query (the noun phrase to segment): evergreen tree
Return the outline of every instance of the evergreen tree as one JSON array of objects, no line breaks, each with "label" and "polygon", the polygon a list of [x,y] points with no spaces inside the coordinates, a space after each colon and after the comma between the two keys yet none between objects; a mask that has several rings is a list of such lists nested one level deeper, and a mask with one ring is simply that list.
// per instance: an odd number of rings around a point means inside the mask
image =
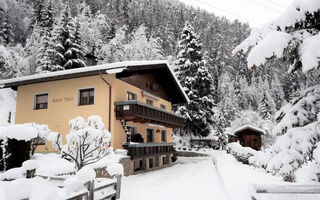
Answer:
[{"label": "evergreen tree", "polygon": [[33,12],[29,29],[32,31],[32,30],[37,23],[39,25],[42,24],[44,13],[44,12],[46,5],[45,6],[46,1],[42,0],[34,0],[33,3],[32,8],[33,6]]},{"label": "evergreen tree", "polygon": [[219,101],[218,106],[219,109],[224,111],[223,113],[228,127],[230,124],[234,119],[237,115],[240,110],[239,104],[238,103],[239,101],[234,88],[234,82],[230,80],[229,74],[224,74],[221,78],[219,86],[219,94],[221,97],[220,103]]},{"label": "evergreen tree", "polygon": [[284,105],[285,101],[283,89],[280,81],[277,75],[278,74],[274,74],[274,77],[271,83],[271,95],[274,101],[276,106],[276,110],[280,110],[280,108]]},{"label": "evergreen tree", "polygon": [[148,40],[147,36],[146,31],[147,28],[143,25],[141,25],[133,34],[131,39],[128,44],[125,45],[125,48],[126,60],[152,60],[163,59],[163,51],[160,44],[159,38],[150,37]]},{"label": "evergreen tree", "polygon": [[227,124],[224,113],[225,113],[223,109],[219,110],[215,113],[214,118],[215,124],[216,135],[218,138],[217,142],[219,146],[218,148],[223,150],[228,142],[228,138],[226,134],[225,129],[228,125]]},{"label": "evergreen tree", "polygon": [[35,63],[37,67],[36,69],[36,73],[43,73],[57,71],[64,70],[64,68],[59,65],[54,65],[52,59],[52,52],[49,50],[52,49],[52,44],[49,37],[46,35],[44,36],[43,37],[40,52],[36,58],[36,59]]},{"label": "evergreen tree", "polygon": [[50,0],[48,3],[46,8],[42,13],[41,23],[39,24],[43,29],[45,33],[42,34],[46,34],[49,33],[49,37],[53,29],[54,21],[54,17],[55,13],[54,8],[52,2],[52,0]]},{"label": "evergreen tree", "polygon": [[0,29],[1,27],[0,34],[0,44],[3,44],[5,46],[12,42],[13,42],[13,38],[14,36],[12,30],[13,28],[11,24],[10,24],[6,15],[3,16],[5,17],[1,20]]},{"label": "evergreen tree", "polygon": [[102,61],[102,63],[108,63],[117,62],[125,60],[125,42],[126,38],[125,31],[126,27],[122,27],[118,29],[115,34],[115,37],[109,41],[110,42],[103,46],[102,46],[101,50],[99,53],[99,57]]},{"label": "evergreen tree", "polygon": [[65,7],[61,14],[59,23],[55,27],[53,31],[53,39],[54,46],[52,50],[53,58],[53,65],[59,65],[65,69],[69,69],[82,67],[86,66],[83,60],[85,55],[81,44],[78,44],[79,40],[75,41],[74,35],[80,35],[79,30],[79,22],[75,28],[71,16],[69,4],[65,4]]},{"label": "evergreen tree", "polygon": [[263,95],[260,101],[258,109],[259,113],[263,119],[272,119],[273,114],[275,114],[272,111],[272,106],[270,104],[270,99],[269,99],[266,91],[263,91]]},{"label": "evergreen tree", "polygon": [[181,39],[179,42],[179,48],[180,50],[178,56],[177,67],[175,70],[177,76],[190,100],[189,104],[185,106],[177,108],[177,112],[188,117],[186,125],[186,130],[192,132],[192,134],[205,137],[210,133],[213,122],[213,109],[214,105],[211,94],[212,92],[212,77],[203,59],[202,46],[197,35],[194,31],[193,27],[187,22],[182,32]]}]

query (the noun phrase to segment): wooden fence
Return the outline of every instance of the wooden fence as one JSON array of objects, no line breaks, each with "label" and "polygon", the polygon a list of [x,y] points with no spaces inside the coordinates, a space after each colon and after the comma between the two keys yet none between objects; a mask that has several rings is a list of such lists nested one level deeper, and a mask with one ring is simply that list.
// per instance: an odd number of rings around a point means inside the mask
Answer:
[{"label": "wooden fence", "polygon": [[109,199],[111,198],[113,200],[120,199],[121,185],[121,176],[116,176],[116,180],[103,178],[98,178],[94,180],[90,181],[86,183],[87,190],[80,191],[80,192],[68,197],[66,200],[100,200]]},{"label": "wooden fence", "polygon": [[[116,179],[104,178],[97,178],[93,180],[86,183],[85,185],[87,189],[84,189],[80,191],[68,196],[65,200],[103,200],[112,198],[111,199],[113,200],[120,199],[121,185],[121,175],[115,176]],[[35,169],[31,170],[27,170],[26,174],[26,178],[31,178],[35,177]],[[60,178],[54,177],[51,179],[56,180],[64,180],[64,178]],[[41,176],[39,177],[46,178],[52,178],[48,177]]]}]

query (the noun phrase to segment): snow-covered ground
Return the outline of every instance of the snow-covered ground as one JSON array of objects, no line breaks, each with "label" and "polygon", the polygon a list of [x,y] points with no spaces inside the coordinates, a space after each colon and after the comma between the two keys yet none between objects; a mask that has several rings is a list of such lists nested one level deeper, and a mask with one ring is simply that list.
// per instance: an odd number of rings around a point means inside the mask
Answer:
[{"label": "snow-covered ground", "polygon": [[229,200],[226,191],[220,178],[212,161],[209,157],[190,157],[192,158],[179,157],[178,164],[171,167],[143,174],[126,177],[123,178],[122,183],[121,200],[164,200],[162,199],[171,200],[193,200],[197,199],[202,200],[206,199]]},{"label": "snow-covered ground", "polygon": [[[241,163],[235,160],[233,156],[223,151],[211,151],[209,157],[179,157],[178,163],[172,167],[159,170],[139,175],[124,177],[122,183],[121,200],[147,200],[151,199],[156,200],[160,199],[173,200],[192,200],[196,199],[205,200],[209,199],[222,200],[251,200],[251,195],[253,194],[255,185],[285,185],[289,184],[282,181],[282,177],[273,176],[262,170]],[[269,198],[275,200],[309,200],[320,199],[320,195],[316,194],[312,195],[306,195],[300,194],[296,195],[280,194],[274,195],[262,195],[258,196],[264,200]]]},{"label": "snow-covered ground", "polygon": [[263,171],[241,163],[237,161],[231,154],[226,154],[225,152],[217,151],[212,152],[212,157],[215,163],[217,169],[222,178],[223,183],[227,189],[227,191],[230,197],[230,200],[251,200],[250,196],[253,191],[253,186],[256,184],[264,184],[262,185],[271,184],[284,184],[281,177],[276,177],[266,173]]}]

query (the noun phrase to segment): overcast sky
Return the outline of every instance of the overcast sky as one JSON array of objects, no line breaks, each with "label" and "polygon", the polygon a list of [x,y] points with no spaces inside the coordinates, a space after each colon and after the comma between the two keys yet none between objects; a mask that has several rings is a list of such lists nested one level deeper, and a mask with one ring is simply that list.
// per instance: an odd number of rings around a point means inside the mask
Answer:
[{"label": "overcast sky", "polygon": [[237,18],[240,21],[245,22],[249,22],[250,26],[255,27],[260,26],[279,16],[290,4],[294,0],[180,0],[180,1],[193,6],[202,8],[214,13],[220,16],[226,16],[228,19],[233,20]]}]

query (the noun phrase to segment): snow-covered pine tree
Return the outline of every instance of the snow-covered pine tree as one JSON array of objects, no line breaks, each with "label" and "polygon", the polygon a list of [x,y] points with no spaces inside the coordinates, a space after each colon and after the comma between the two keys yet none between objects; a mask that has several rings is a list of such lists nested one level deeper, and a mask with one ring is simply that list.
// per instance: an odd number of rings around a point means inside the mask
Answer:
[{"label": "snow-covered pine tree", "polygon": [[41,73],[45,73],[49,72],[58,71],[64,70],[64,68],[59,65],[54,65],[52,59],[52,51],[49,50],[52,49],[52,45],[53,46],[50,39],[51,38],[46,35],[44,35],[42,39],[41,47],[39,50],[40,53],[38,54],[36,58],[35,65],[37,66],[36,71],[37,74]]},{"label": "snow-covered pine tree", "polygon": [[66,2],[64,9],[61,14],[60,19],[58,23],[54,28],[53,33],[53,37],[52,39],[54,46],[52,50],[53,58],[53,65],[59,65],[65,69],[68,69],[84,67],[86,66],[84,62],[84,53],[83,48],[80,43],[78,45],[79,40],[75,42],[74,34],[76,35],[80,34],[79,31],[79,22],[77,26],[78,27],[74,27],[73,19],[72,19],[69,6]]},{"label": "snow-covered pine tree", "polygon": [[[49,36],[51,36],[51,31],[53,30],[54,20],[55,13],[54,8],[52,1],[53,0],[49,0],[49,1],[46,5],[46,9],[42,12],[42,16],[41,21],[39,24],[43,29],[44,33],[42,34],[46,34]],[[49,35],[48,34],[49,33]]]},{"label": "snow-covered pine tree", "polygon": [[217,147],[220,149],[224,149],[226,145],[228,142],[228,138],[226,134],[225,129],[228,125],[227,126],[227,122],[224,116],[225,111],[220,109],[215,113],[214,117],[215,125],[216,134],[214,135],[219,138],[218,139],[217,142],[219,146]]},{"label": "snow-covered pine tree", "polygon": [[5,13],[2,20],[1,18],[0,31],[0,44],[3,44],[5,46],[12,42],[13,42],[13,40],[14,36],[12,31],[13,27],[12,26],[9,22],[7,17]]},{"label": "snow-covered pine tree", "polygon": [[126,27],[124,26],[116,30],[115,37],[109,41],[106,45],[102,46],[101,50],[97,53],[99,53],[99,58],[101,59],[101,63],[109,63],[121,61],[125,60],[126,53],[125,52],[125,42],[126,38],[125,31]]},{"label": "snow-covered pine tree", "polygon": [[126,60],[152,60],[163,59],[163,52],[162,48],[160,44],[159,38],[155,38],[151,36],[149,39],[147,36],[147,30],[146,26],[142,25],[132,34],[130,41],[130,42],[125,45],[125,50]]},{"label": "snow-covered pine tree", "polygon": [[29,26],[29,30],[32,31],[32,30],[36,24],[38,25],[42,24],[43,16],[44,16],[44,12],[46,5],[46,1],[42,0],[34,0],[32,3],[32,13],[31,22]]},{"label": "snow-covered pine tree", "polygon": [[185,129],[195,135],[205,137],[210,133],[213,122],[213,111],[214,103],[211,96],[212,90],[212,77],[203,59],[202,46],[198,36],[194,31],[193,27],[187,22],[182,32],[181,39],[179,42],[179,48],[180,50],[177,59],[175,71],[177,76],[190,100],[189,104],[185,106],[177,108],[177,112],[188,117]]},{"label": "snow-covered pine tree", "polygon": [[[251,32],[250,36],[239,45],[233,52],[248,52],[248,67],[259,66],[263,65],[271,58],[283,58],[289,62],[289,73],[300,69],[305,73],[315,73],[319,74],[320,62],[320,53],[319,49],[320,43],[320,28],[319,24],[320,8],[319,0],[308,0],[308,3],[304,0],[295,0],[278,19],[276,19],[260,28]],[[313,154],[320,139],[319,124],[320,126],[320,111],[319,107],[320,97],[320,84],[305,90],[292,100],[277,113],[276,118],[277,124],[273,131],[274,135],[283,135],[278,137],[276,142],[264,155],[260,155],[260,159],[263,158],[263,162],[257,158],[253,157],[253,163],[256,163],[255,158],[260,162],[259,166],[264,166],[269,171],[273,173],[282,175],[286,181],[294,181],[295,177],[294,172],[305,163],[314,161]],[[320,168],[319,163],[314,170]]]},{"label": "snow-covered pine tree", "polygon": [[276,106],[276,110],[278,110],[283,106],[286,101],[285,100],[284,91],[283,93],[283,88],[277,74],[275,73],[274,72],[273,78],[271,84],[271,90],[270,88],[271,95],[274,101]]},{"label": "snow-covered pine tree", "polygon": [[258,109],[259,113],[263,119],[270,119],[268,120],[272,119],[273,114],[274,114],[272,110],[272,108],[270,104],[270,99],[268,98],[267,91],[263,91],[263,94],[259,103],[259,105]]},{"label": "snow-covered pine tree", "polygon": [[218,108],[223,111],[224,111],[224,117],[226,121],[226,126],[229,126],[231,122],[236,117],[240,110],[238,97],[236,94],[234,87],[234,81],[231,81],[230,74],[227,73],[222,76],[219,85],[219,95],[221,98],[220,102],[218,104]]}]

